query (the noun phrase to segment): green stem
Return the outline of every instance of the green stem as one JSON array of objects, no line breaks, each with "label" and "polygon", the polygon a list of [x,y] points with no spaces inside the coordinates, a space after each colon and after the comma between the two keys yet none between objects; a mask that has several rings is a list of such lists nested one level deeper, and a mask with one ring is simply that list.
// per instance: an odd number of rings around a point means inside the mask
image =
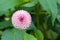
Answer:
[{"label": "green stem", "polygon": [[[39,4],[37,4],[35,9],[36,11],[36,21],[38,29],[40,28],[41,29],[39,21],[39,16],[40,12],[39,9],[40,11],[39,7],[40,8]],[[44,22],[42,29],[43,27],[44,34],[46,38],[46,40],[49,39],[47,37],[46,28],[44,27],[47,27],[47,22],[46,24],[47,20],[46,22]],[[44,14],[44,13],[43,12],[43,14]]]},{"label": "green stem", "polygon": [[24,40],[24,30],[21,30],[22,34],[22,40]]},{"label": "green stem", "polygon": [[38,29],[40,25],[39,22],[39,17],[37,13],[36,15],[36,20]]},{"label": "green stem", "polygon": [[39,22],[39,7],[40,7],[38,3],[36,6],[36,21],[38,29],[40,25]]},{"label": "green stem", "polygon": [[43,24],[42,28],[44,29],[44,35],[46,39],[47,40],[48,40],[47,33],[47,22],[46,20]]}]

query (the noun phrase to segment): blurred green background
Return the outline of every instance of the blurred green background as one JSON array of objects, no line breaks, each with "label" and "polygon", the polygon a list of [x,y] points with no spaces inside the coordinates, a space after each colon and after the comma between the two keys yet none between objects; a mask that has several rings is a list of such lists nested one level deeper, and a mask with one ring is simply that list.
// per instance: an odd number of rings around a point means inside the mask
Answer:
[{"label": "blurred green background", "polygon": [[[60,0],[0,0],[0,40],[60,40]],[[32,17],[32,22],[30,26],[30,27],[23,31],[23,34],[22,31],[17,29],[13,27],[11,20],[12,14],[16,11],[18,10],[24,10],[28,11],[31,15]]]}]

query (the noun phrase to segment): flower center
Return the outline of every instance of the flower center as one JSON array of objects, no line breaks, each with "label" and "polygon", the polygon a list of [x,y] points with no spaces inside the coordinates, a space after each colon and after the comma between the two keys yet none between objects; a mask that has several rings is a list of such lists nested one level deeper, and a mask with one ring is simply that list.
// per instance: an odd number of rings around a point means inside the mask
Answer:
[{"label": "flower center", "polygon": [[24,17],[21,16],[19,19],[20,22],[23,22],[24,21]]}]

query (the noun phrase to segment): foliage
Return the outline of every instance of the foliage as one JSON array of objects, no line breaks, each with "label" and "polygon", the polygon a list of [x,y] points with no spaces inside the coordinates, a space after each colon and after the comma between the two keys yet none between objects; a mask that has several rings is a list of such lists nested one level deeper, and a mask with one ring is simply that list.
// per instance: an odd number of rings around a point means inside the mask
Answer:
[{"label": "foliage", "polygon": [[[0,40],[60,40],[60,0],[0,0]],[[24,10],[28,11],[31,15],[32,19],[32,23],[31,23],[30,27],[25,30],[22,30],[24,31],[14,28],[11,22],[11,20],[12,14],[17,10]]]}]

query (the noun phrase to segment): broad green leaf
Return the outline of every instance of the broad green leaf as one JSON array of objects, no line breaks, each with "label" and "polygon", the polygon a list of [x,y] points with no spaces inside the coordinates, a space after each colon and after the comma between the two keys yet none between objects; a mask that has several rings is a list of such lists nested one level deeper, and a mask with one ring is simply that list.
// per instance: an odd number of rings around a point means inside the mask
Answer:
[{"label": "broad green leaf", "polygon": [[30,0],[0,0],[0,15],[5,14],[3,13],[10,9],[15,7],[16,6],[17,6],[29,1]]},{"label": "broad green leaf", "polygon": [[47,10],[49,12],[50,11],[49,8],[47,1],[48,0],[39,0],[39,2],[44,9],[45,10]]},{"label": "broad green leaf", "polygon": [[1,22],[0,23],[0,29],[1,29],[12,26],[12,25],[11,21],[3,21]]},{"label": "broad green leaf", "polygon": [[60,0],[56,0],[58,4],[59,3],[60,5]]},{"label": "broad green leaf", "polygon": [[58,4],[58,12],[57,19],[60,23],[60,4]]},{"label": "broad green leaf", "polygon": [[56,0],[39,0],[39,2],[45,10],[49,12],[50,13],[52,14],[49,14],[53,16],[51,18],[52,22],[52,25],[54,25],[54,22],[57,16],[58,12],[58,10]]},{"label": "broad green leaf", "polygon": [[3,32],[1,40],[22,40],[22,36],[21,38],[22,34],[21,36],[21,31],[16,29],[10,29],[12,30],[8,29]]},{"label": "broad green leaf", "polygon": [[21,6],[27,7],[31,7],[35,6],[38,2],[37,0],[30,0],[32,1]]},{"label": "broad green leaf", "polygon": [[8,29],[3,32],[1,40],[24,40],[22,39],[27,40],[38,40],[32,35],[28,34],[24,31],[23,31],[16,29]]},{"label": "broad green leaf", "polygon": [[52,16],[52,23],[54,26],[55,19],[56,19],[58,14],[58,10],[56,0],[48,0],[48,3],[51,10]]},{"label": "broad green leaf", "polygon": [[34,36],[26,33],[24,35],[24,40],[37,40]]},{"label": "broad green leaf", "polygon": [[40,30],[36,29],[34,32],[34,34],[38,40],[44,40],[44,38],[43,34]]}]

